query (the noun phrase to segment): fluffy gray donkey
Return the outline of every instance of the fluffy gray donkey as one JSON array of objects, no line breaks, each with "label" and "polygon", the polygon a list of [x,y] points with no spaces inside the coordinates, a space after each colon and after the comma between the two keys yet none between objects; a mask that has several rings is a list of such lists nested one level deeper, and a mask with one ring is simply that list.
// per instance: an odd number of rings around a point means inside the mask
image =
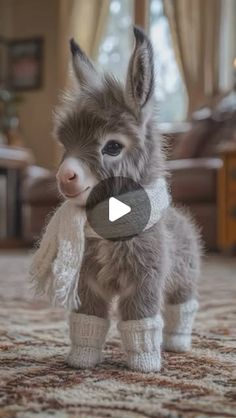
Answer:
[{"label": "fluffy gray donkey", "polygon": [[[67,360],[71,366],[79,368],[90,368],[100,362],[102,349],[109,326],[109,310],[112,300],[117,296],[119,319],[118,328],[127,357],[128,366],[132,369],[143,372],[159,371],[161,366],[161,349],[179,352],[188,351],[191,346],[191,336],[194,317],[198,306],[197,297],[197,284],[199,273],[201,248],[198,232],[190,218],[182,211],[169,205],[160,209],[160,215],[153,224],[138,235],[126,240],[111,241],[85,233],[85,243],[77,290],[81,304],[70,315],[70,328],[71,348]],[[64,148],[65,153],[57,174],[58,187],[63,196],[78,208],[84,208],[90,192],[100,181],[111,177],[122,176],[130,178],[145,188],[151,188],[166,177],[165,160],[155,118],[154,93],[154,67],[152,46],[148,38],[142,30],[134,27],[135,45],[129,64],[125,87],[109,75],[100,75],[89,59],[73,39],[71,45],[73,69],[76,82],[74,89],[69,93],[56,113],[55,132],[57,138]]]}]

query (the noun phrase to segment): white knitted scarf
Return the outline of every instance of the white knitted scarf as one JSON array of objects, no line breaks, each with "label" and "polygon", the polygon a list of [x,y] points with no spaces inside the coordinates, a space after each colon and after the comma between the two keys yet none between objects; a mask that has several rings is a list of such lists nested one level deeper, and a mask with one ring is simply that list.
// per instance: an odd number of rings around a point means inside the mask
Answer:
[{"label": "white knitted scarf", "polygon": [[[77,206],[72,201],[65,201],[57,210],[52,217],[47,227],[43,236],[39,247],[34,256],[30,271],[30,276],[35,290],[37,294],[47,294],[54,303],[58,303],[71,311],[78,311],[80,304],[78,292],[78,285],[82,261],[84,253],[85,237],[95,237],[99,239],[104,239],[91,231],[91,228],[85,228],[86,224],[86,213],[85,209]],[[151,204],[151,212],[149,220],[145,228],[146,231],[159,221],[163,212],[170,205],[170,198],[165,179],[161,178],[151,187],[145,189]]]}]

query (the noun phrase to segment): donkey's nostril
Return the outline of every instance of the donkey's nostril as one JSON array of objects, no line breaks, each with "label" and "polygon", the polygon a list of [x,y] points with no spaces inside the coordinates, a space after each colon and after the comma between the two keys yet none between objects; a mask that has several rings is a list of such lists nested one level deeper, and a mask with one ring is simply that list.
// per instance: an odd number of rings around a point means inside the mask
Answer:
[{"label": "donkey's nostril", "polygon": [[72,173],[74,174],[70,174],[68,177],[69,182],[70,181],[75,180],[77,176],[76,173]]}]

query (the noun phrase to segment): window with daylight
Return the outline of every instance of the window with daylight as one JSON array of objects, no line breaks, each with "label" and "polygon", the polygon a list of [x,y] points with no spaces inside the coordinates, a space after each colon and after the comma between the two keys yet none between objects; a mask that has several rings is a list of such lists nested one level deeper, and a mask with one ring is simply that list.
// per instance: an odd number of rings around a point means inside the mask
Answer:
[{"label": "window with daylight", "polygon": [[154,48],[156,83],[156,97],[158,104],[158,117],[161,122],[165,122],[180,121],[186,119],[187,107],[187,97],[184,84],[177,64],[174,52],[168,21],[164,13],[163,0],[151,0],[150,3],[149,19],[150,23],[149,27],[150,35]]},{"label": "window with daylight", "polygon": [[[156,97],[158,104],[158,117],[160,122],[167,122],[180,121],[185,119],[187,110],[187,97],[184,84],[175,58],[168,21],[164,13],[163,0],[151,0],[147,2],[149,9],[147,12],[149,24],[149,33],[154,47],[156,76]],[[110,0],[109,13],[103,38],[98,53],[98,64],[106,71],[111,71],[118,79],[123,79],[126,73],[128,62],[133,46],[133,41],[132,26],[134,22],[135,10],[137,3],[135,0]]]},{"label": "window with daylight", "polygon": [[110,2],[109,13],[104,36],[98,52],[98,64],[106,71],[110,71],[119,79],[124,78],[133,43],[132,33],[133,15],[133,0],[111,0]]}]

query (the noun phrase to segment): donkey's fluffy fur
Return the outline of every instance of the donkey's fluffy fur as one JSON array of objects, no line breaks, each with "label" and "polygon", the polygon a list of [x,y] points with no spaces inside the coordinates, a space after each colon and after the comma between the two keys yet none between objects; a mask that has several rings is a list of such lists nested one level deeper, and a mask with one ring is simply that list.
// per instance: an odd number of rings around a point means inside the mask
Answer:
[{"label": "donkey's fluffy fur", "polygon": [[[197,307],[197,283],[200,265],[200,245],[199,236],[194,224],[186,213],[170,206],[163,214],[162,218],[150,229],[129,240],[113,242],[102,239],[87,238],[78,289],[81,305],[79,312],[71,314],[71,333],[72,347],[67,362],[76,367],[91,367],[101,360],[101,350],[108,326],[109,307],[114,296],[118,296],[118,309],[120,317],[119,327],[130,367],[141,371],[160,370],[160,347],[162,340],[162,315],[166,321],[164,328],[164,348],[180,351],[190,349],[191,331],[194,314]],[[65,156],[74,156],[87,165],[98,181],[113,176],[121,176],[130,177],[144,187],[152,185],[158,178],[166,176],[164,153],[162,149],[162,139],[158,133],[155,117],[154,94],[154,70],[152,45],[142,30],[134,27],[135,46],[129,65],[127,79],[125,87],[111,76],[98,74],[92,63],[76,43],[72,39],[71,46],[73,70],[76,81],[75,85],[56,112],[55,135],[65,148]],[[101,151],[101,147],[106,136],[111,134],[126,137],[126,143],[120,158],[103,158]]]}]

